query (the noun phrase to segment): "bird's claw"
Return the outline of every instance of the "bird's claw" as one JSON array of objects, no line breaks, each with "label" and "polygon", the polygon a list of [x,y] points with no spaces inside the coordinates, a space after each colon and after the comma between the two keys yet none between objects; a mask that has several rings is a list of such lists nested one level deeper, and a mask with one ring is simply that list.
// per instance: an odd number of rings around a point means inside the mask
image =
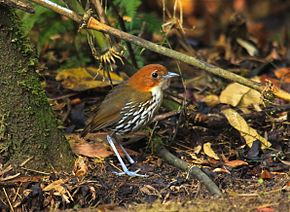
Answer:
[{"label": "bird's claw", "polygon": [[131,177],[148,177],[148,175],[144,174],[146,175],[139,174],[137,173],[141,170],[139,169],[135,171],[124,170],[126,171],[120,172],[112,172],[118,176],[127,175]]}]

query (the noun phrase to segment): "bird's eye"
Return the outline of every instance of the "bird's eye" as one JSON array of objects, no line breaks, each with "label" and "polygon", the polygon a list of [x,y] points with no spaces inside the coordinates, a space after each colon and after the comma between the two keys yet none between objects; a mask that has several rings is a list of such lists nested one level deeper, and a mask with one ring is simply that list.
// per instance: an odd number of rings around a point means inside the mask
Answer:
[{"label": "bird's eye", "polygon": [[153,78],[157,78],[158,77],[158,73],[157,72],[153,72],[152,75]]}]

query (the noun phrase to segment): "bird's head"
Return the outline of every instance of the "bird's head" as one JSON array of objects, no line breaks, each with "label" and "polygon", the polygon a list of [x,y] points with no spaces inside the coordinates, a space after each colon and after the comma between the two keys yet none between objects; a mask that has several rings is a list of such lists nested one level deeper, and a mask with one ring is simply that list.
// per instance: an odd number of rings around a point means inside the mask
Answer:
[{"label": "bird's head", "polygon": [[162,65],[158,64],[150,64],[143,67],[139,70],[128,80],[128,84],[138,90],[141,91],[145,92],[152,91],[152,89],[166,89],[168,86],[168,82],[170,78],[175,77],[180,75],[177,74],[172,72],[168,72],[167,68]]}]

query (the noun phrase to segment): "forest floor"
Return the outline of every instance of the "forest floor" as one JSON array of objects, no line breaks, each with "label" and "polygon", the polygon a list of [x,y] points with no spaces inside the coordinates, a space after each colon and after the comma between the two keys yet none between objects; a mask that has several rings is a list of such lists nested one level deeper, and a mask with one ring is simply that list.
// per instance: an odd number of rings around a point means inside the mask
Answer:
[{"label": "forest floor", "polygon": [[[59,209],[78,211],[220,211],[255,211],[259,212],[290,211],[290,104],[280,99],[266,100],[263,95],[254,90],[212,75],[204,71],[148,51],[142,52],[143,64],[154,63],[162,63],[172,71],[182,74],[181,79],[175,79],[165,94],[165,100],[159,112],[158,121],[151,124],[147,129],[123,139],[124,146],[137,162],[130,166],[130,170],[140,169],[141,175],[146,173],[149,177],[139,177],[117,176],[112,171],[120,171],[119,164],[106,142],[104,133],[91,133],[85,138],[80,138],[79,134],[88,118],[93,116],[94,111],[110,89],[108,81],[104,81],[104,73],[98,71],[87,45],[79,42],[78,46],[84,46],[83,52],[77,52],[74,38],[78,29],[69,29],[64,34],[54,35],[41,47],[39,71],[42,77],[42,85],[57,116],[63,121],[66,134],[76,158],[74,170],[70,173],[42,171],[25,168],[26,160],[19,166],[8,165],[0,168],[0,210],[14,210],[37,211]],[[263,1],[268,3],[269,8],[276,12],[264,14],[262,18],[257,15],[258,8],[249,9],[247,16],[227,12],[214,14],[221,25],[214,25],[208,11],[204,11],[200,18],[189,15],[184,17],[184,25],[193,23],[199,26],[209,26],[200,31],[188,31],[185,26],[183,31],[175,25],[166,32],[166,39],[157,33],[146,37],[157,43],[169,42],[174,49],[261,83],[273,84],[290,93],[290,83],[289,30],[286,26],[290,19],[286,4],[284,9],[267,1]],[[191,165],[198,167],[209,176],[223,193],[223,197],[215,197],[204,184],[189,175],[187,171],[181,170],[155,154],[154,145],[157,139],[174,155]],[[117,73],[111,72],[113,81],[119,82],[127,78],[126,66],[119,68]],[[77,60],[93,61],[72,69],[68,67]],[[33,41],[39,32],[35,29],[31,35]]]}]

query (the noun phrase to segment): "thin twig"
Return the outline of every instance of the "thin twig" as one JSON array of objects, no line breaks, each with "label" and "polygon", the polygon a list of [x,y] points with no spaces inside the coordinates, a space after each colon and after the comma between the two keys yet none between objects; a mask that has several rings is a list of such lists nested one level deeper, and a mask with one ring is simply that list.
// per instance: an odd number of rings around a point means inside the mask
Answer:
[{"label": "thin twig", "polygon": [[65,16],[77,22],[77,23],[81,23],[82,19],[78,14],[71,10],[67,8],[61,6],[55,3],[48,0],[31,0],[31,1],[49,9],[50,9],[55,12]]},{"label": "thin twig", "polygon": [[50,173],[45,172],[32,169],[23,167],[20,168],[27,171],[29,171],[41,174],[46,175],[50,175]]},{"label": "thin twig", "polygon": [[30,156],[30,157],[20,164],[20,167],[22,167],[26,165],[30,160],[34,158],[34,156]]},{"label": "thin twig", "polygon": [[91,1],[95,8],[97,12],[101,22],[106,24],[109,25],[109,21],[101,4],[99,0],[91,0]]},{"label": "thin twig", "polygon": [[[109,21],[101,4],[99,0],[90,0],[92,4],[93,4],[95,8],[99,18],[101,22],[107,25],[110,25]],[[111,40],[111,44],[113,45],[117,43],[117,41],[115,37],[108,35],[110,40]]]},{"label": "thin twig", "polygon": [[17,189],[14,197],[12,201],[13,202],[15,202],[18,196],[21,197],[19,194],[20,189],[22,185],[22,184],[21,182]]},{"label": "thin twig", "polygon": [[177,111],[171,111],[166,113],[160,114],[155,116],[152,122],[160,121],[176,115],[180,114],[181,111],[179,110]]},{"label": "thin twig", "polygon": [[7,200],[8,203],[11,211],[14,212],[14,209],[10,201],[9,196],[8,196],[6,191],[4,187],[3,190],[3,191]]}]

